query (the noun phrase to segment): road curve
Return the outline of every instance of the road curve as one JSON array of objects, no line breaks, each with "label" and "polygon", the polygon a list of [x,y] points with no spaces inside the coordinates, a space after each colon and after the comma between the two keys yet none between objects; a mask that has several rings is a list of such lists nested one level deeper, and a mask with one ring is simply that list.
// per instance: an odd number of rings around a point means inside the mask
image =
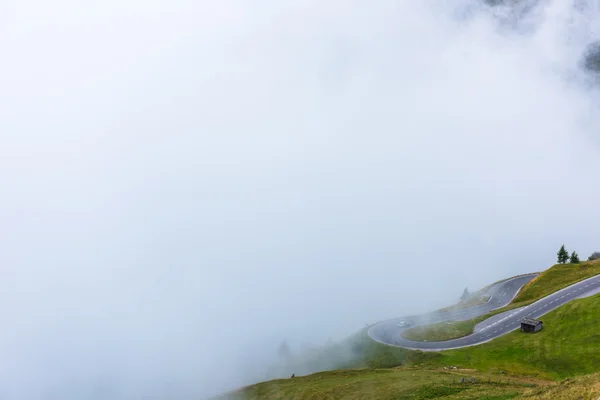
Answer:
[{"label": "road curve", "polygon": [[[534,273],[516,277],[491,285],[484,294],[490,296],[489,302],[471,307],[458,310],[442,312],[434,312],[422,315],[394,319],[378,323],[368,330],[368,335],[374,340],[384,344],[412,349],[427,350],[434,351],[477,344],[480,342],[470,336],[442,342],[423,342],[406,339],[400,335],[406,328],[398,326],[400,321],[409,321],[412,326],[416,326],[447,321],[458,321],[471,319],[508,305],[523,286],[538,274]],[[471,339],[466,343],[461,343],[466,339]],[[461,341],[458,345],[455,341]]]},{"label": "road curve", "polygon": [[368,334],[374,341],[393,346],[425,351],[438,351],[472,346],[487,342],[519,328],[521,319],[525,317],[538,318],[547,313],[574,299],[589,296],[600,292],[600,274],[574,284],[541,299],[528,306],[506,312],[499,316],[492,317],[478,325],[474,333],[461,338],[438,342],[424,342],[405,339],[401,334],[406,328],[399,327],[398,323],[402,320],[411,322],[413,326],[453,320],[455,321],[471,319],[502,307],[510,303],[522,286],[534,278],[538,274],[531,274],[509,279],[493,285],[487,290],[490,300],[484,304],[452,312],[436,312],[419,316],[393,319],[376,324],[368,330]]}]

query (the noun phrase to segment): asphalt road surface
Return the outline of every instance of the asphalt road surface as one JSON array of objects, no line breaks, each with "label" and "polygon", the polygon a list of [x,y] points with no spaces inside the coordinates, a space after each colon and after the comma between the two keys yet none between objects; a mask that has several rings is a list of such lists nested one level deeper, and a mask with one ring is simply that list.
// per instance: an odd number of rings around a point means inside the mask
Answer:
[{"label": "asphalt road surface", "polygon": [[414,341],[403,338],[401,334],[407,327],[398,326],[403,321],[408,321],[413,326],[454,320],[455,321],[471,319],[487,313],[510,303],[522,286],[534,278],[538,274],[529,274],[507,280],[491,286],[486,293],[491,297],[487,303],[464,309],[450,312],[436,312],[419,316],[413,316],[385,321],[372,326],[368,331],[368,335],[374,340],[384,344],[418,350],[429,351],[437,351],[471,346],[487,342],[519,328],[521,319],[525,317],[538,318],[545,314],[574,299],[592,295],[600,292],[600,275],[592,277],[561,290],[541,299],[530,305],[495,316],[479,324],[473,334],[461,338],[438,342],[428,342]]}]

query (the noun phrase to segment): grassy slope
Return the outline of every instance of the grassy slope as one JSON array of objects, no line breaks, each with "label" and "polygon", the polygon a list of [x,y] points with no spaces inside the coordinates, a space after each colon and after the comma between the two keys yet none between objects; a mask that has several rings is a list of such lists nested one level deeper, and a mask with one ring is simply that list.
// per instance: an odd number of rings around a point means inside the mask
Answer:
[{"label": "grassy slope", "polygon": [[600,294],[585,299],[575,300],[549,313],[544,316],[544,329],[536,334],[529,334],[515,331],[487,343],[472,347],[441,352],[429,352],[411,351],[377,343],[363,335],[364,346],[361,362],[356,365],[383,367],[401,365],[425,368],[439,368],[450,365],[477,369],[485,372],[537,377],[544,379],[560,379],[593,373],[600,369],[600,324],[597,317],[600,313]]},{"label": "grassy slope", "polygon": [[[236,395],[224,396],[219,399],[314,399],[418,399],[439,398],[446,393],[450,394],[443,399],[551,399],[598,398],[600,394],[600,375],[582,376],[598,371],[600,364],[600,325],[597,318],[600,313],[600,294],[586,299],[575,300],[546,315],[544,329],[536,334],[528,334],[516,331],[479,346],[437,353],[425,353],[386,346],[372,341],[362,332],[351,339],[355,347],[361,348],[362,358],[356,365],[373,366],[360,370],[330,371],[292,379],[282,379],[263,383],[246,388]],[[497,381],[501,379],[505,386],[481,384],[466,389],[450,382],[453,371],[444,371],[443,366],[460,366],[459,374]],[[569,378],[557,385],[543,386],[548,380],[559,380]],[[532,381],[543,385],[527,389],[523,384]],[[380,369],[398,365],[404,365],[399,368]],[[508,379],[512,380],[511,386],[505,385]]]},{"label": "grassy slope", "polygon": [[442,323],[412,328],[405,331],[403,336],[412,340],[421,340],[434,341],[448,340],[465,336],[472,333],[476,324],[498,313],[515,308],[525,306],[548,295],[566,287],[572,284],[595,275],[600,274],[600,260],[577,264],[556,265],[543,272],[537,277],[522,288],[511,304],[506,307],[496,310],[491,313],[471,320],[448,324]]},{"label": "grassy slope", "polygon": [[[457,399],[500,400],[518,399],[527,400],[562,400],[587,399],[594,400],[600,398],[600,373],[576,378],[569,378],[553,385],[543,381],[530,382],[526,380],[492,376],[474,372],[461,371],[454,373],[435,371],[420,371],[396,369],[388,370],[354,370],[325,372],[306,377],[266,382],[242,390],[234,394],[221,397],[217,400],[269,400],[273,399],[320,400],[331,400],[335,399],[352,400],[366,399],[379,400],[413,400],[436,399],[452,400]],[[462,384],[458,381],[464,376],[467,383],[472,375],[477,379],[475,384]]]},{"label": "grassy slope", "polygon": [[[466,371],[451,372],[443,371],[400,369],[389,369],[385,370],[348,370],[324,372],[292,379],[280,379],[253,385],[235,392],[218,397],[213,400],[269,400],[282,399],[311,400],[331,400],[335,399],[352,400],[366,399],[381,400],[418,400],[442,398],[446,400],[463,399],[498,400],[520,399],[527,400],[555,400],[596,399],[600,397],[600,374],[594,374],[582,377],[567,379],[555,384],[543,381],[535,381],[482,374],[478,372]],[[476,383],[459,384],[462,377],[469,383],[471,375],[476,378]]]},{"label": "grassy slope", "polygon": [[600,365],[600,325],[597,317],[600,313],[600,294],[588,298],[573,301],[549,313],[544,316],[544,329],[536,334],[529,334],[515,331],[487,343],[473,347],[443,352],[434,362],[440,365],[448,364],[466,366],[490,372],[503,372],[521,375],[530,375],[554,379],[558,379],[597,372]]},{"label": "grassy slope", "polygon": [[[388,368],[402,365],[425,366],[434,366],[460,364],[469,359],[457,359],[442,361],[447,358],[444,353],[411,351],[404,349],[380,344],[370,339],[366,333],[366,328],[344,340],[336,344],[319,349],[299,359],[279,372],[283,376],[294,374],[303,375],[318,371],[346,368]],[[566,286],[575,280],[580,280],[582,271],[585,271],[586,276],[596,274],[600,268],[600,263],[582,265],[580,268],[568,265],[554,267],[550,270],[543,273],[535,281],[530,283],[516,298],[524,297],[526,301],[532,301],[531,298],[537,296],[543,297],[541,288],[546,284],[554,288],[558,288]],[[463,324],[460,328],[471,332],[475,323],[488,317],[490,315],[474,320],[466,321],[466,328]],[[577,302],[572,302],[545,316],[544,321],[548,323],[547,318],[564,309],[569,309]],[[471,350],[497,343],[493,342],[473,348],[456,350],[457,354],[464,354],[469,355]],[[561,271],[568,276],[563,277],[557,276],[554,271]],[[582,319],[589,317],[589,313],[583,310],[581,315]],[[530,290],[538,294],[532,297],[528,294]],[[532,368],[529,372],[534,373],[538,369]],[[513,368],[512,372],[518,372],[519,368]],[[506,336],[496,340],[503,341]]]},{"label": "grassy slope", "polygon": [[556,265],[543,272],[537,277],[524,286],[523,290],[515,297],[513,303],[518,304],[532,302],[582,280],[600,274],[600,260],[582,262],[579,264],[572,264]]},{"label": "grassy slope", "polygon": [[[600,370],[600,325],[597,318],[600,313],[600,295],[573,301],[544,316],[544,329],[534,335],[516,331],[479,346],[442,352],[427,353],[388,346],[372,341],[363,330],[337,345],[331,346],[320,353],[321,361],[346,368],[364,368],[359,370],[332,371],[291,379],[277,380],[251,386],[234,395],[221,397],[221,399],[349,399],[360,398],[383,399],[422,399],[442,397],[449,400],[457,398],[508,399],[514,398],[533,399],[597,399],[600,395],[600,374],[585,376]],[[555,266],[527,285],[516,299],[521,303],[530,302],[560,288],[600,272],[600,261],[577,266],[573,265]],[[443,366],[457,365],[462,369],[475,369],[479,372],[458,372],[483,378],[487,376],[494,380],[518,379],[521,385],[513,383],[509,390],[483,384],[465,389],[449,382],[452,371],[444,371]],[[525,377],[543,385],[548,380],[563,380],[561,384],[524,389]]]},{"label": "grassy slope", "polygon": [[524,393],[528,394],[522,397],[525,399],[548,400],[560,400],[589,399],[595,400],[600,398],[600,375],[598,373],[582,377],[565,379],[557,385],[549,387],[540,387],[528,390]]},{"label": "grassy slope", "polygon": [[[442,397],[446,400],[459,399],[486,399],[491,400],[512,399],[533,389],[539,390],[539,386],[515,378],[509,383],[507,378],[501,378],[470,371],[461,371],[455,372],[406,369],[367,369],[365,370],[344,370],[324,372],[302,377],[275,380],[258,384],[219,398],[219,400],[239,400],[304,399],[318,400],[341,399],[347,400],[380,399],[408,400],[435,399]],[[476,377],[476,383],[460,384],[461,377],[470,382],[471,377]]]}]

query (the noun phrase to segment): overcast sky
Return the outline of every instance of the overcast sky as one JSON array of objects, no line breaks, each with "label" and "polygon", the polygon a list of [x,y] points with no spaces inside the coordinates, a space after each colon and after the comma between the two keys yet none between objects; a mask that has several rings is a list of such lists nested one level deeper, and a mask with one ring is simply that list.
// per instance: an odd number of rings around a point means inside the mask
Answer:
[{"label": "overcast sky", "polygon": [[378,320],[429,310],[455,302],[466,285],[473,290],[504,277],[549,268],[561,244],[585,257],[599,248],[600,119],[598,93],[579,68],[586,44],[600,38],[598,10],[584,2],[546,1],[523,15],[514,9],[489,9],[474,0],[424,1],[126,0],[81,1],[3,0],[0,8],[0,397],[12,399],[126,399],[148,394],[171,399],[215,394],[260,379],[260,370],[275,357],[277,345],[286,338],[293,349],[340,338]]}]

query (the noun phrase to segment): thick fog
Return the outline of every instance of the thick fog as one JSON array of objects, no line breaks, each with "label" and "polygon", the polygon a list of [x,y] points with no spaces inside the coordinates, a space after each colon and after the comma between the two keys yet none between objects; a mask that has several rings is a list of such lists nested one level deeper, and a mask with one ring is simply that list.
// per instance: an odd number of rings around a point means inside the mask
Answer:
[{"label": "thick fog", "polygon": [[599,207],[600,137],[598,90],[593,75],[581,69],[587,45],[600,38],[598,8],[590,2],[548,1],[532,6],[489,7],[479,1],[273,1],[269,0],[169,1],[105,0],[101,2],[4,0],[0,5],[0,395],[8,399],[128,399],[151,394],[157,398],[203,398],[267,377],[263,371],[276,357],[277,346],[285,339],[293,352],[352,334],[368,323],[446,306],[457,300],[465,287],[476,289],[501,278],[550,267],[562,243],[585,258],[600,247]]}]

